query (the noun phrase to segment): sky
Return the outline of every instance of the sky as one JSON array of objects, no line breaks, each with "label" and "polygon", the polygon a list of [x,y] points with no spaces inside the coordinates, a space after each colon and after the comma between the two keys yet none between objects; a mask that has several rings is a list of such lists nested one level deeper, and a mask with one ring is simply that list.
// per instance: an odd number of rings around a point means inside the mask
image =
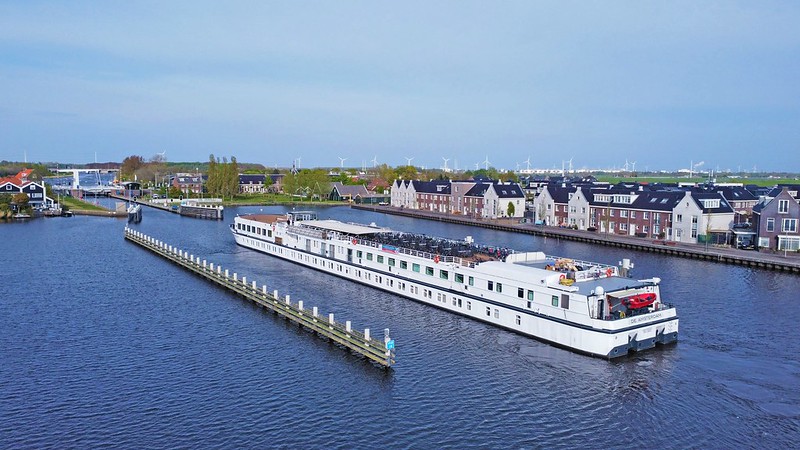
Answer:
[{"label": "sky", "polygon": [[617,168],[675,170],[695,165],[700,169],[800,172],[800,1],[501,1],[378,2],[374,1],[42,1],[0,1],[0,160],[56,161],[66,163],[121,161],[132,154],[149,158],[164,151],[168,161],[207,161],[211,155],[284,168],[299,160],[300,167],[371,167],[373,163],[427,167],[467,168],[488,165],[501,169],[560,167],[571,159],[574,168]]}]

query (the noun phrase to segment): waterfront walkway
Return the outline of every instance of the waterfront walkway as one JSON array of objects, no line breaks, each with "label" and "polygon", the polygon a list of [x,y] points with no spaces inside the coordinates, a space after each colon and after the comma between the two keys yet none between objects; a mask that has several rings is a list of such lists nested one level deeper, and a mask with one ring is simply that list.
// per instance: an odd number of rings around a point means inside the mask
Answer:
[{"label": "waterfront walkway", "polygon": [[771,253],[700,244],[692,244],[594,232],[565,228],[536,225],[529,222],[521,223],[519,219],[479,219],[426,211],[412,210],[388,206],[364,205],[351,205],[353,209],[358,209],[417,218],[479,227],[560,239],[564,239],[609,246],[627,248],[703,260],[762,268],[793,273],[800,273],[800,253]]}]

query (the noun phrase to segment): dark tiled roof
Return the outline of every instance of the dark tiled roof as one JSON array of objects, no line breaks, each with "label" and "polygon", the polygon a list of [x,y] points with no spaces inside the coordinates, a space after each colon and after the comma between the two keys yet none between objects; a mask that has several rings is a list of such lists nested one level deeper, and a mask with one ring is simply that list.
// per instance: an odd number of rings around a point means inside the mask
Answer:
[{"label": "dark tiled roof", "polygon": [[355,197],[356,195],[365,196],[370,194],[364,185],[345,185],[340,182],[332,182],[331,184],[332,188],[336,190],[340,196],[350,196]]},{"label": "dark tiled roof", "polygon": [[449,195],[451,192],[451,185],[449,181],[428,181],[430,182],[415,181],[416,193],[440,194],[444,194]]},{"label": "dark tiled roof", "polygon": [[494,184],[494,189],[497,194],[499,198],[520,198],[525,196],[522,190],[518,184],[513,183],[511,184]]},{"label": "dark tiled roof", "polygon": [[486,183],[476,183],[464,196],[475,197],[483,197],[490,186],[490,184]]},{"label": "dark tiled roof", "polygon": [[[717,213],[732,213],[733,209],[723,197],[718,192],[693,192],[692,197],[697,205],[702,209],[703,213],[708,213],[712,214]],[[703,200],[719,200],[719,206],[712,208],[705,208],[703,205]]]},{"label": "dark tiled roof", "polygon": [[576,192],[577,188],[571,185],[563,186],[559,184],[550,184],[546,188],[553,199],[555,203],[564,204],[568,203],[570,198],[570,194]]},{"label": "dark tiled roof", "polygon": [[262,184],[265,182],[266,176],[262,174],[239,174],[239,184]]},{"label": "dark tiled roof", "polygon": [[636,199],[630,204],[612,204],[612,206],[625,207],[632,209],[652,211],[672,211],[685,196],[685,192],[681,191],[645,191],[640,193]]}]

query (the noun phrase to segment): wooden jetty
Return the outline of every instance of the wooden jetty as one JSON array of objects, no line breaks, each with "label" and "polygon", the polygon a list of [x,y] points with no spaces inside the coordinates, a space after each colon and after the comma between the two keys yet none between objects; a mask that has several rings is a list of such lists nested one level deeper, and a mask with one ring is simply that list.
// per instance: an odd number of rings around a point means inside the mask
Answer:
[{"label": "wooden jetty", "polygon": [[281,300],[276,289],[269,294],[266,285],[258,287],[256,281],[249,282],[245,277],[238,278],[236,273],[230,275],[228,270],[205,260],[139,232],[125,227],[125,239],[139,245],[200,276],[239,295],[244,298],[314,332],[319,336],[330,340],[367,358],[385,368],[390,368],[395,362],[395,342],[389,338],[389,330],[385,328],[383,340],[374,339],[367,327],[363,332],[353,329],[349,320],[343,323],[334,321],[334,313],[320,314],[317,307],[309,309],[300,301],[292,303],[289,294]]}]

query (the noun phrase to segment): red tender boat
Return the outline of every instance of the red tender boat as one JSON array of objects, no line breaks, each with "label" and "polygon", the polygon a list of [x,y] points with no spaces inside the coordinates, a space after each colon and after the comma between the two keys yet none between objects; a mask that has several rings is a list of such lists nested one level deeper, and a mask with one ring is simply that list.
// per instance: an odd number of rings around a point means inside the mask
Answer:
[{"label": "red tender boat", "polygon": [[657,297],[655,293],[643,293],[623,298],[621,301],[627,308],[632,309],[638,309],[646,307],[652,305],[656,301]]}]

